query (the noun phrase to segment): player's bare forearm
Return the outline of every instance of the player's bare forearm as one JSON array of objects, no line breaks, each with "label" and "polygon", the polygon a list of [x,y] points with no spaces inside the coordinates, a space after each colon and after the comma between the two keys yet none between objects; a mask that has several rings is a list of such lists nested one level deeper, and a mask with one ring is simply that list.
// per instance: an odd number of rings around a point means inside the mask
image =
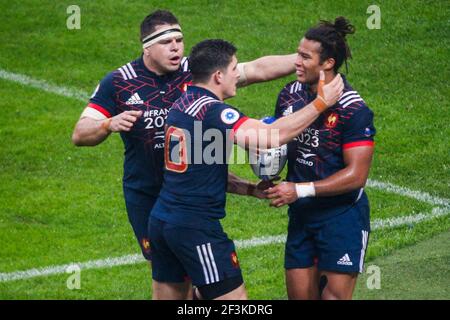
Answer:
[{"label": "player's bare forearm", "polygon": [[252,61],[248,62],[244,64],[244,69],[246,76],[246,82],[242,85],[248,85],[254,83],[268,81],[280,78],[286,76],[295,72],[295,60],[298,54],[292,54],[288,55],[281,55],[265,56]]},{"label": "player's bare forearm", "polygon": [[244,195],[253,196],[259,198],[266,198],[266,197],[263,191],[264,189],[262,185],[260,189],[256,184],[241,178],[230,172],[228,174],[228,179],[227,192],[236,194],[240,195]]},{"label": "player's bare forearm", "polygon": [[248,195],[251,184],[250,182],[241,178],[230,172],[228,174],[228,179],[227,192],[242,195]]},{"label": "player's bare forearm", "polygon": [[77,146],[94,146],[99,144],[105,140],[111,132],[105,128],[105,121],[109,120],[96,120],[89,118],[85,117],[80,119],[77,124],[72,135],[72,142]]},{"label": "player's bare forearm", "polygon": [[235,135],[235,140],[237,144],[246,149],[253,151],[260,149],[264,149],[276,147],[287,143],[297,136],[311,124],[321,114],[311,104],[288,116],[279,119],[271,124],[265,124],[258,120],[254,119],[249,119],[240,126]]},{"label": "player's bare forearm", "polygon": [[324,179],[314,182],[314,189],[315,187],[316,196],[320,197],[327,196],[333,196],[342,194],[362,188],[365,184],[367,180],[367,176],[364,174],[360,175],[354,168],[347,167]]},{"label": "player's bare forearm", "polygon": [[364,173],[361,177],[353,168],[346,167],[331,176],[313,183],[303,183],[283,182],[272,188],[266,189],[266,195],[271,201],[270,205],[276,207],[280,207],[284,205],[292,203],[300,197],[312,196],[317,197],[336,196],[342,194],[364,187],[367,177],[364,178]]},{"label": "player's bare forearm", "polygon": [[95,119],[87,117],[82,117],[78,122],[74,131],[72,138],[73,143],[78,146],[94,146],[104,141],[111,132],[129,132],[133,127],[138,118],[142,115],[142,111],[134,110],[127,110],[111,118],[99,119]]},{"label": "player's bare forearm", "polygon": [[369,174],[374,148],[372,147],[357,147],[344,151],[344,162],[347,164],[345,168],[326,178],[325,179],[314,182],[314,185],[316,196],[334,196],[356,190],[365,186]]}]

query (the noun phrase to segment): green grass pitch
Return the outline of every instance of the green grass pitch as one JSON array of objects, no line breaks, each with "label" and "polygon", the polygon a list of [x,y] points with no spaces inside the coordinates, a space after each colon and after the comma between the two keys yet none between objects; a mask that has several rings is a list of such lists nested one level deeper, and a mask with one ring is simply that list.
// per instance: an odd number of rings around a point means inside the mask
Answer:
[{"label": "green grass pitch", "polygon": [[[347,77],[375,113],[376,149],[370,179],[414,190],[419,196],[369,186],[367,190],[372,206],[372,222],[442,212],[439,217],[374,230],[369,241],[367,265],[379,265],[382,274],[380,290],[370,290],[365,286],[368,275],[362,275],[355,293],[357,299],[450,299],[448,233],[450,229],[449,209],[450,163],[449,57],[450,41],[449,27],[450,5],[444,1],[377,1],[381,11],[381,30],[369,30],[366,25],[370,1],[159,1],[76,1],[81,10],[81,30],[67,30],[66,25],[68,1],[37,1],[27,0],[13,5],[5,1],[0,2],[0,72],[21,74],[90,95],[100,79],[109,72],[140,55],[139,24],[149,12],[159,8],[171,9],[180,20],[185,34],[186,55],[194,44],[206,38],[224,38],[238,46],[238,59],[244,61],[271,54],[293,53],[302,34],[320,19],[332,19],[339,15],[345,15],[357,28],[356,34],[348,38],[353,55]],[[123,147],[117,134],[96,148],[76,148],[70,143],[71,132],[86,102],[45,91],[1,76],[0,81],[0,108],[3,116],[0,127],[0,274],[139,253],[125,210],[121,186]],[[151,295],[149,270],[145,263],[81,271],[81,290],[69,290],[66,285],[68,273],[11,281],[0,281],[0,299],[149,299]],[[240,249],[238,252],[250,299],[285,299],[282,242]],[[227,213],[223,226],[231,238],[241,240],[286,234],[287,219],[286,210],[269,208],[266,201],[228,196]],[[230,102],[250,116],[257,118],[272,114],[277,95],[285,83],[292,81],[291,77],[242,89]],[[249,165],[232,165],[231,170],[241,176],[255,180]],[[426,193],[444,201],[439,204],[421,198]]]}]

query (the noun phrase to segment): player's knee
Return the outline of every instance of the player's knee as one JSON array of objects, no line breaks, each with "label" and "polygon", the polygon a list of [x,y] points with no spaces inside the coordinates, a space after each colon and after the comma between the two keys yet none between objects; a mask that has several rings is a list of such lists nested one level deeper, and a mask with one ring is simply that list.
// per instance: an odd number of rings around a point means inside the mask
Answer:
[{"label": "player's knee", "polygon": [[[240,275],[235,277],[229,278],[219,282],[198,287],[198,291],[199,291],[202,298],[208,300],[212,300],[226,295],[241,287],[243,280],[242,275]],[[241,290],[237,290],[235,294],[232,299],[246,299],[246,294],[245,289]]]},{"label": "player's knee", "polygon": [[321,295],[321,299],[324,300],[345,300],[345,299],[341,293],[337,291],[334,291],[328,287],[326,287],[323,291]]},{"label": "player's knee", "polygon": [[326,285],[320,295],[322,300],[350,300],[352,297],[352,293],[347,290],[337,289],[338,288],[333,288],[333,286]]},{"label": "player's knee", "polygon": [[159,282],[153,279],[152,286],[153,290],[152,295],[152,300],[188,300],[192,299],[192,287],[190,282],[179,283],[175,283]]},{"label": "player's knee", "polygon": [[248,299],[247,294],[247,292],[243,283],[240,286],[226,295],[218,298],[218,299],[229,300],[246,300]]}]

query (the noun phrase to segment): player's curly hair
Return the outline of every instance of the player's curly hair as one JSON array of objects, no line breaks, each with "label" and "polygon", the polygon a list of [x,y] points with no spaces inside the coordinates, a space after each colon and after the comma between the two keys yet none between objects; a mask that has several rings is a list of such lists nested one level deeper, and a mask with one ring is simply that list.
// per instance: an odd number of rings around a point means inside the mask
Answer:
[{"label": "player's curly hair", "polygon": [[313,40],[321,43],[320,62],[323,63],[326,59],[331,58],[335,59],[334,71],[337,73],[345,60],[347,69],[347,59],[351,59],[351,52],[346,39],[346,35],[355,33],[355,27],[344,17],[340,16],[335,19],[334,23],[322,19],[318,25],[308,30],[305,35],[305,38],[309,40]]}]

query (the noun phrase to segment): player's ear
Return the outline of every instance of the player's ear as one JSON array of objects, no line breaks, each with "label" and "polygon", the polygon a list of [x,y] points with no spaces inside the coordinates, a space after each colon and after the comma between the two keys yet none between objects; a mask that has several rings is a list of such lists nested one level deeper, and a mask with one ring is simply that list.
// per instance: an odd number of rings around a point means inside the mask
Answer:
[{"label": "player's ear", "polygon": [[215,83],[217,84],[221,84],[223,81],[223,72],[220,70],[216,70],[218,71],[214,72],[213,77]]},{"label": "player's ear", "polygon": [[145,56],[149,56],[150,52],[149,48],[145,48],[144,47],[143,52]]},{"label": "player's ear", "polygon": [[333,69],[335,64],[336,63],[334,58],[329,58],[324,61],[323,66],[324,71],[329,71]]}]

